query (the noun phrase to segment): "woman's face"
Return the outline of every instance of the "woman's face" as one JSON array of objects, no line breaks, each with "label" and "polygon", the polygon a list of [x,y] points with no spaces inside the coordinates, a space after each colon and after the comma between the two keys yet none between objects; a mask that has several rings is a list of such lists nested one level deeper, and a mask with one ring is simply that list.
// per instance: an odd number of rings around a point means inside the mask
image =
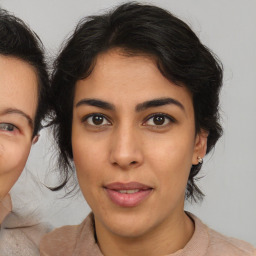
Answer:
[{"label": "woman's face", "polygon": [[6,195],[17,180],[21,173],[24,167],[29,154],[32,142],[33,126],[35,114],[37,106],[37,78],[33,68],[25,62],[16,58],[0,55],[0,200]]},{"label": "woman's face", "polygon": [[143,235],[165,224],[169,224],[184,212],[183,208],[185,191],[190,169],[192,164],[198,164],[197,156],[203,157],[205,153],[207,137],[202,133],[195,135],[195,126],[194,113],[191,95],[185,87],[175,85],[169,81],[161,74],[153,60],[148,57],[139,56],[129,57],[122,55],[117,50],[113,50],[98,56],[95,68],[89,77],[77,82],[75,89],[72,130],[72,142],[73,154],[79,183],[84,196],[95,215],[96,228],[124,237],[135,237]]}]

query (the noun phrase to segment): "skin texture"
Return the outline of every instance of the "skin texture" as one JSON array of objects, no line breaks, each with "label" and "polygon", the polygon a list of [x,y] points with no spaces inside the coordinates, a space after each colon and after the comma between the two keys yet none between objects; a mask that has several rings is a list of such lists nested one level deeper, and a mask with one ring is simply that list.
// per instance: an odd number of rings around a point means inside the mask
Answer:
[{"label": "skin texture", "polygon": [[[162,76],[155,63],[151,58],[144,56],[126,56],[120,50],[114,49],[98,56],[94,70],[88,78],[77,82],[75,90],[72,129],[72,144],[74,161],[80,186],[84,196],[95,215],[96,232],[99,245],[104,255],[162,255],[174,252],[184,247],[193,234],[194,228],[192,221],[184,212],[184,195],[190,169],[192,164],[198,164],[197,156],[204,157],[206,149],[207,137],[205,131],[195,135],[195,128],[194,113],[191,95],[185,87],[175,85]],[[105,186],[114,182],[139,182],[152,188],[151,194],[135,207],[122,207],[112,202],[106,192]],[[170,104],[138,110],[138,104],[157,99],[169,98],[173,99],[182,105]],[[95,99],[110,103],[115,109],[105,109],[99,106],[92,106],[82,102],[88,99]],[[94,113],[94,117],[100,114],[104,115],[101,124],[95,125],[95,119],[89,116]],[[163,124],[157,126],[152,114],[164,119]],[[164,118],[163,114],[171,118]]]},{"label": "skin texture", "polygon": [[1,72],[0,79],[0,200],[3,199],[17,180],[21,173],[25,165],[33,142],[32,138],[33,130],[33,123],[37,106],[37,79],[36,74],[32,66],[23,61],[13,57],[7,57],[0,54],[0,68]]}]

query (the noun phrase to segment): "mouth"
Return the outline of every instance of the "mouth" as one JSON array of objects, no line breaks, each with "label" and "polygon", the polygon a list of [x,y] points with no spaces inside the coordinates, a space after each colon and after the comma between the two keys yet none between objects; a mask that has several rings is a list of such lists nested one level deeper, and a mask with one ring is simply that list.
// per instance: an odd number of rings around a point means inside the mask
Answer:
[{"label": "mouth", "polygon": [[137,206],[147,199],[153,190],[153,188],[143,184],[137,182],[123,183],[115,182],[117,183],[112,183],[105,186],[104,187],[105,191],[108,196],[113,203],[121,207],[133,207]]}]

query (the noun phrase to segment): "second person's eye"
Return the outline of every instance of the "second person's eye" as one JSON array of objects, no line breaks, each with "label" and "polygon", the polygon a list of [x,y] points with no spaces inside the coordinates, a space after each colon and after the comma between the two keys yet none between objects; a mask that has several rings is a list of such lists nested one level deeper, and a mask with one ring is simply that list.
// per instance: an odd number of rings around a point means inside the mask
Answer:
[{"label": "second person's eye", "polygon": [[0,123],[0,130],[9,132],[13,132],[16,128],[13,124],[7,123]]},{"label": "second person's eye", "polygon": [[104,126],[112,124],[109,121],[104,115],[100,114],[92,114],[88,116],[85,119],[85,120],[89,125],[94,126]]}]

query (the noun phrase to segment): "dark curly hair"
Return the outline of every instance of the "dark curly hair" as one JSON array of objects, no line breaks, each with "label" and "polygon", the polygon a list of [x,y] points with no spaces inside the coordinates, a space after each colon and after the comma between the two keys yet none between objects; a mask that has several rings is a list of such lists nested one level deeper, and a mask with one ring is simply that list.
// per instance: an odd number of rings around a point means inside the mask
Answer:
[{"label": "dark curly hair", "polygon": [[[96,57],[101,53],[114,48],[122,49],[126,54],[137,55],[143,54],[153,57],[156,61],[159,69],[165,77],[179,86],[186,86],[193,95],[193,103],[195,115],[195,121],[196,133],[202,129],[208,132],[207,153],[212,149],[222,133],[222,129],[219,123],[219,94],[222,83],[222,67],[220,63],[210,50],[202,44],[198,38],[188,25],[167,11],[155,6],[141,4],[132,2],[121,5],[106,14],[84,18],[77,26],[74,32],[67,41],[55,62],[54,70],[52,78],[52,105],[55,115],[52,121],[54,134],[59,150],[58,164],[63,176],[62,184],[56,190],[60,189],[65,185],[73,170],[73,159],[71,139],[72,114],[74,91],[76,82],[89,76],[93,69]],[[186,193],[186,197],[196,200],[202,198],[203,194],[195,183],[195,177],[200,170],[201,164],[191,167]]]},{"label": "dark curly hair", "polygon": [[9,56],[17,58],[22,60],[30,64],[34,69],[37,75],[38,81],[38,103],[34,123],[33,137],[38,133],[41,128],[41,121],[46,115],[48,111],[49,107],[48,103],[49,101],[48,97],[49,91],[49,78],[46,64],[43,52],[44,52],[43,46],[41,41],[37,35],[20,19],[8,13],[7,11],[0,8],[0,55]]}]

